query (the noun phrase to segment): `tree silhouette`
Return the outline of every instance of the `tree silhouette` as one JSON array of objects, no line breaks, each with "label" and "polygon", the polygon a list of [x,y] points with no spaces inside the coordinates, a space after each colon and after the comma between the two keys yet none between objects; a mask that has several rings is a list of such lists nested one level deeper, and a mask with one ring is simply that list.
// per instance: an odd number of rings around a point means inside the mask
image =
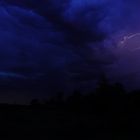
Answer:
[{"label": "tree silhouette", "polygon": [[40,105],[40,103],[38,99],[32,99],[30,103],[31,106],[36,107]]}]

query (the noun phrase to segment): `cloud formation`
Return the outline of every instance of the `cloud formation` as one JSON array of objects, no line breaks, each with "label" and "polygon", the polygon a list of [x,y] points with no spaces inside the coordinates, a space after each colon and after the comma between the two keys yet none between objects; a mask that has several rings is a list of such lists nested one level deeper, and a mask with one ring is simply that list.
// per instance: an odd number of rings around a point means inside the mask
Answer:
[{"label": "cloud formation", "polygon": [[128,0],[121,0],[117,1],[107,0],[92,0],[88,1],[82,0],[39,0],[24,0],[20,1],[16,0],[5,0],[6,2],[2,3],[0,7],[0,17],[2,22],[0,24],[0,33],[1,59],[0,63],[1,67],[1,71],[10,71],[25,75],[33,78],[38,77],[45,77],[46,84],[50,89],[55,85],[58,90],[70,88],[72,89],[84,87],[90,89],[92,84],[105,69],[107,65],[115,62],[112,52],[112,44],[107,44],[106,41],[122,32],[122,34],[126,34],[129,32],[134,32],[135,30],[139,30],[139,8],[140,2],[136,1],[135,3]]}]

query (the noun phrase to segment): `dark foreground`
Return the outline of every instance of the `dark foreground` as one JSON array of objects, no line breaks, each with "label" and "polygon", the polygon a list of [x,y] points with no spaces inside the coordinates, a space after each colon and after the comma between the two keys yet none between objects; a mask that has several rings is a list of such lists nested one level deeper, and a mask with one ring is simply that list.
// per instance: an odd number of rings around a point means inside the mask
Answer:
[{"label": "dark foreground", "polygon": [[106,87],[108,86],[100,87],[96,92],[96,94],[91,93],[86,95],[82,95],[78,92],[64,100],[62,94],[59,93],[57,97],[54,98],[43,103],[39,103],[37,100],[33,100],[30,105],[14,105],[0,104],[0,135],[6,138],[10,139],[14,138],[15,139],[53,139],[51,140],[60,139],[70,140],[73,139],[82,139],[105,140],[103,139],[112,140],[140,140],[140,92],[136,91],[132,93],[126,93],[120,85],[116,85],[113,87]]},{"label": "dark foreground", "polygon": [[134,94],[136,95],[106,96],[97,96],[95,97],[87,96],[82,99],[77,98],[76,100],[70,100],[66,102],[56,101],[46,102],[46,104],[40,104],[36,101],[32,102],[32,104],[28,106],[14,105],[0,105],[0,127],[1,129],[0,134],[6,138],[10,139],[14,137],[14,139],[53,139],[51,140],[60,139],[87,139],[91,139],[100,140],[104,139],[111,140],[131,140],[131,139],[135,140],[140,139],[139,133],[140,131],[140,94]]}]

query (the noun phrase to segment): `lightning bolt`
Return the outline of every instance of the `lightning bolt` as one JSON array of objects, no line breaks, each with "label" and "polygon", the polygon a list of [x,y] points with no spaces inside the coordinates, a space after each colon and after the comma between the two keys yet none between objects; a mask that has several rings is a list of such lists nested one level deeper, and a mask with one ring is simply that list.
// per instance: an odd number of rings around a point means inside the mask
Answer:
[{"label": "lightning bolt", "polygon": [[127,41],[137,36],[140,36],[140,33],[137,33],[133,34],[129,36],[124,36],[122,41],[120,41],[120,44],[124,46]]}]

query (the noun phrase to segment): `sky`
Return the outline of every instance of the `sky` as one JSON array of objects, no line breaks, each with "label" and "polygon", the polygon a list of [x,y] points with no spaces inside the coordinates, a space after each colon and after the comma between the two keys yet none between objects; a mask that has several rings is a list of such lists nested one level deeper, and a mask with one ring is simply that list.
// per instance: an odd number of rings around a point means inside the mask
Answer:
[{"label": "sky", "polygon": [[[3,101],[24,100],[39,97],[43,98],[58,91],[62,91],[70,93],[76,90],[80,90],[83,92],[92,91],[95,87],[96,83],[104,73],[111,82],[122,82],[127,88],[127,86],[131,89],[139,87],[140,75],[139,54],[140,26],[139,10],[140,2],[137,0],[133,1],[129,0],[120,0],[116,1],[110,0],[62,0],[2,0],[0,4],[0,76],[1,84],[7,86],[11,85],[17,88],[32,87],[37,85],[37,88],[46,89],[46,93],[33,94],[27,93],[7,93],[1,94],[1,98]],[[13,78],[14,80],[16,84],[13,84]]]}]

